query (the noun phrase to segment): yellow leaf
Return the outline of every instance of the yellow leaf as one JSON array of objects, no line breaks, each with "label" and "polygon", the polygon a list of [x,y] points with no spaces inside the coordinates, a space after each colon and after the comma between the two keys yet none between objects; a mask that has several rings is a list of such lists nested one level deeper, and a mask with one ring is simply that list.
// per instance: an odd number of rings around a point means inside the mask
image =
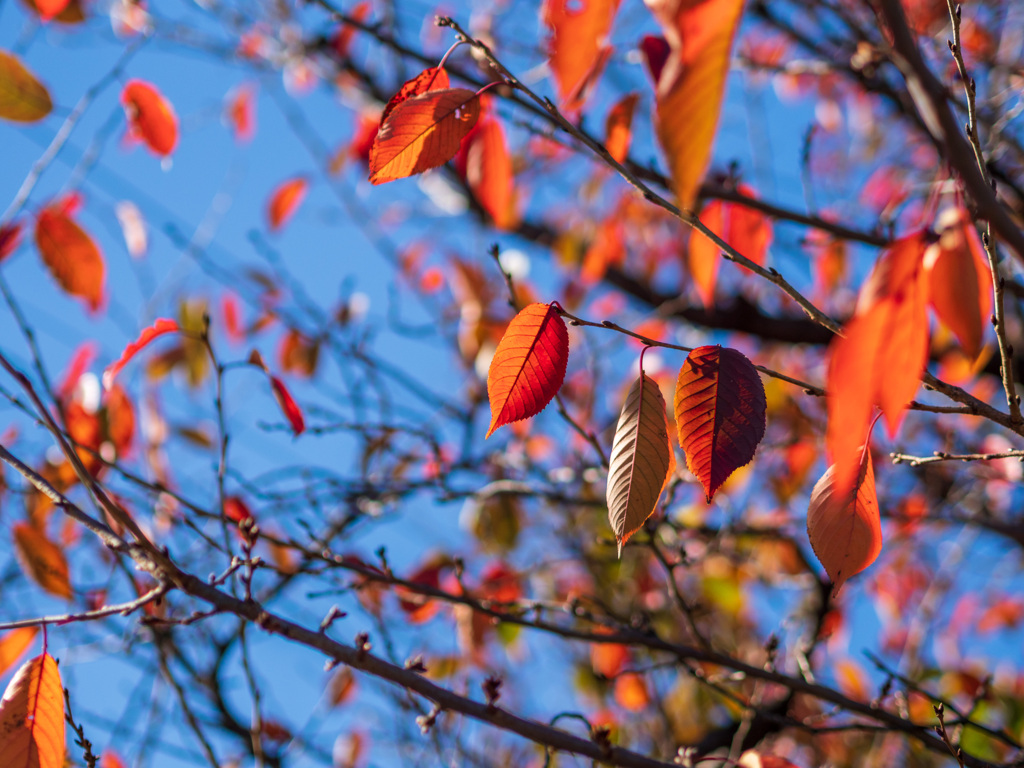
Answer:
[{"label": "yellow leaf", "polygon": [[48,91],[22,63],[13,54],[0,50],[0,118],[18,122],[35,122],[44,118],[51,112],[53,105]]}]

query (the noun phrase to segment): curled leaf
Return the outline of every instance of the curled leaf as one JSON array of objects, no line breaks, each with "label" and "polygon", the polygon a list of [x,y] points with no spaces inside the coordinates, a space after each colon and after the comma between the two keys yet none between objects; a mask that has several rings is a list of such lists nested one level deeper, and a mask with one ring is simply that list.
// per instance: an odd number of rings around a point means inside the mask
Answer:
[{"label": "curled leaf", "polygon": [[52,102],[49,92],[21,62],[17,57],[8,52],[0,50],[0,118],[22,123],[35,122],[44,118],[52,111]]},{"label": "curled leaf", "polygon": [[688,468],[702,483],[709,504],[716,492],[734,470],[750,462],[765,432],[767,402],[764,388],[759,375],[751,362],[738,351],[716,345],[699,347],[690,352],[679,373],[674,405],[679,442],[686,455]]},{"label": "curled leaf", "polygon": [[560,388],[566,372],[568,357],[568,333],[564,322],[553,305],[535,303],[526,307],[511,321],[499,343],[488,372],[488,393],[492,417],[486,438],[501,426],[531,417],[543,410]]},{"label": "curled leaf", "polygon": [[126,346],[119,359],[105,369],[103,375],[103,384],[105,389],[110,389],[116,376],[125,365],[142,349],[158,337],[165,334],[182,330],[174,319],[159,318],[149,327],[143,330],[137,339]]},{"label": "curled leaf", "polygon": [[371,148],[369,157],[370,181],[375,185],[420,173],[443,164],[455,156],[462,140],[476,124],[480,111],[480,101],[475,92],[461,87],[431,91],[410,97],[398,104],[383,122]]},{"label": "curled leaf", "polygon": [[170,102],[150,83],[140,80],[132,80],[127,83],[122,92],[121,97],[132,132],[139,138],[157,155],[168,156],[174,149],[178,140],[178,123],[176,115]]},{"label": "curled leaf", "polygon": [[656,382],[642,372],[629,390],[621,410],[611,451],[606,496],[610,523],[616,536],[620,557],[623,544],[633,535],[654,512],[661,494],[674,466],[674,457],[669,440],[666,403]]},{"label": "curled leaf", "polygon": [[812,490],[808,511],[807,524],[809,539],[816,556],[825,568],[833,584],[833,595],[837,594],[845,581],[873,563],[881,551],[882,537],[874,474],[869,451],[864,451],[859,474],[852,492],[841,492],[836,485],[836,465],[831,465]]},{"label": "curled leaf", "polygon": [[33,768],[63,768],[65,757],[65,736],[63,691],[57,663],[49,654],[44,653],[23,665],[8,685],[0,704],[0,765]]}]

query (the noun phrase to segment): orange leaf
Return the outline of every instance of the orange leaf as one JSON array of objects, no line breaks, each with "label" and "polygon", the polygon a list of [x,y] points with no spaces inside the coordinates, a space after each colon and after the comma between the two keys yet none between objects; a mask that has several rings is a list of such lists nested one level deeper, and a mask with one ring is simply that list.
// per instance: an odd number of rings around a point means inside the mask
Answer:
[{"label": "orange leaf", "polygon": [[341,666],[331,678],[328,684],[328,699],[332,707],[337,707],[349,700],[355,692],[356,688],[356,682],[351,667],[345,666]]},{"label": "orange leaf", "polygon": [[135,430],[135,415],[132,402],[122,387],[114,384],[105,394],[103,400],[105,408],[107,436],[114,445],[118,459],[130,455],[133,443]]},{"label": "orange leaf", "polygon": [[132,80],[127,83],[122,92],[121,97],[133,134],[144,141],[151,151],[162,156],[168,156],[174,149],[178,140],[178,121],[172,106],[154,86],[142,80]]},{"label": "orange leaf", "polygon": [[[728,208],[728,222],[725,238],[726,242],[740,253],[759,265],[763,265],[773,234],[770,220],[761,212],[749,207],[736,203],[729,203]],[[739,185],[738,191],[753,197],[753,190],[745,185]]]},{"label": "orange leaf", "polygon": [[524,308],[509,324],[497,348],[488,372],[488,393],[492,416],[486,438],[501,426],[534,416],[548,404],[560,388],[566,372],[568,357],[568,333],[564,322],[553,305],[535,303]]},{"label": "orange leaf", "polygon": [[420,95],[435,90],[444,90],[450,87],[449,76],[444,68],[430,67],[425,70],[415,77],[407,81],[389,100],[381,114],[378,122],[378,126],[382,125],[397,106],[413,96]]},{"label": "orange leaf", "polygon": [[34,0],[35,7],[42,21],[48,21],[54,18],[64,11],[71,0]]},{"label": "orange leaf", "polygon": [[296,437],[304,431],[305,427],[303,414],[298,406],[281,380],[274,376],[270,376],[270,380],[273,394],[279,406],[291,425],[293,432]]},{"label": "orange leaf", "polygon": [[11,630],[0,637],[0,675],[5,674],[21,657],[28,649],[38,633],[38,627],[24,627]]},{"label": "orange leaf", "polygon": [[[342,22],[331,39],[331,45],[338,58],[344,58],[348,55],[348,51],[353,37],[358,28],[350,24]],[[364,22],[368,17],[372,9],[370,2],[365,0],[357,5],[347,14],[357,22]]]},{"label": "orange leaf", "polygon": [[71,599],[73,594],[69,578],[68,564],[63,553],[59,547],[48,539],[43,531],[28,523],[20,522],[12,526],[15,548],[25,571],[44,591],[65,599]]},{"label": "orange leaf", "polygon": [[982,350],[984,333],[992,310],[992,286],[991,273],[979,237],[967,211],[961,209],[944,212],[937,223],[940,234],[939,242],[929,247],[925,257],[925,266],[929,276],[929,300],[939,320],[956,335],[963,350],[971,360],[976,359]]},{"label": "orange leaf", "polygon": [[708,504],[722,484],[734,470],[750,462],[765,432],[766,424],[766,394],[758,372],[747,358],[735,350],[715,345],[700,347],[690,352],[679,373],[674,405],[679,442],[686,455],[688,468],[702,482]]},{"label": "orange leaf", "polygon": [[297,177],[281,183],[272,192],[267,208],[267,217],[270,229],[277,232],[293,215],[305,197],[308,187],[308,180],[304,177]]},{"label": "orange leaf", "polygon": [[35,122],[44,118],[52,111],[52,102],[49,92],[21,62],[17,57],[0,49],[0,118],[17,122]]},{"label": "orange leaf", "polygon": [[44,653],[23,665],[7,687],[0,704],[0,765],[21,768],[63,768],[65,757],[65,737],[63,693],[57,662],[48,654]]},{"label": "orange leaf", "polygon": [[410,97],[399,103],[382,123],[370,152],[370,181],[375,185],[420,173],[443,164],[455,156],[462,140],[476,124],[480,111],[480,100],[472,90],[459,88],[430,91]]},{"label": "orange leaf", "polygon": [[601,54],[607,49],[608,36],[621,0],[545,0],[542,16],[544,22],[553,33],[548,43],[549,65],[556,84],[560,100],[567,110],[572,111],[580,108],[585,100],[586,86],[607,58]]},{"label": "orange leaf", "polygon": [[655,511],[662,492],[674,469],[675,461],[668,435],[668,425],[665,400],[657,383],[642,372],[631,387],[622,406],[610,455],[606,496],[610,522],[618,543],[619,557],[623,545]]},{"label": "orange leaf", "polygon": [[241,144],[250,141],[255,133],[255,87],[248,83],[244,83],[236,88],[232,94],[226,106],[226,116],[233,130],[235,140]]},{"label": "orange leaf", "polygon": [[105,264],[101,252],[89,235],[63,209],[61,201],[57,201],[41,211],[36,220],[35,239],[41,258],[64,291],[72,295],[85,299],[91,311],[96,312],[103,304]]},{"label": "orange leaf", "polygon": [[105,369],[103,375],[103,384],[105,389],[110,389],[116,376],[137,353],[159,336],[169,333],[181,331],[178,324],[174,319],[159,318],[149,327],[143,330],[137,339],[126,346],[119,359]]},{"label": "orange leaf", "polygon": [[842,491],[836,484],[836,466],[832,465],[814,487],[810,500],[807,519],[808,535],[815,554],[826,570],[833,583],[833,595],[837,594],[846,580],[865,569],[875,561],[882,548],[882,537],[874,474],[869,450],[862,450],[862,458],[856,484],[851,493]]},{"label": "orange leaf", "polygon": [[585,254],[579,276],[579,282],[585,286],[591,286],[603,279],[609,266],[622,264],[626,256],[625,245],[623,241],[623,228],[621,222],[613,216],[609,216],[602,223]]},{"label": "orange leaf", "polygon": [[124,763],[116,752],[108,749],[103,752],[100,758],[99,768],[126,768]]},{"label": "orange leaf", "polygon": [[625,96],[612,107],[607,116],[605,129],[606,133],[605,146],[611,156],[619,163],[623,163],[628,156],[631,140],[631,126],[636,105],[640,95],[636,93],[630,93]]},{"label": "orange leaf", "polygon": [[918,389],[927,359],[928,333],[926,308],[927,288],[923,266],[923,232],[898,240],[883,255],[861,291],[856,314],[843,329],[845,337],[838,337],[832,342],[827,379],[828,421],[826,439],[830,460],[836,467],[837,492],[847,492],[852,488],[862,445],[866,442],[872,405],[879,404],[885,414],[890,435],[895,435],[904,411]]},{"label": "orange leaf", "polygon": [[656,126],[657,134],[668,161],[678,205],[687,210],[693,206],[698,188],[709,163],[729,70],[732,42],[742,14],[743,0],[648,0],[648,4],[661,25],[669,46],[669,56],[658,74]]},{"label": "orange leaf", "polygon": [[513,194],[513,170],[503,128],[497,120],[491,117],[483,117],[467,141],[465,172],[466,181],[475,198],[490,217],[496,227],[500,229],[507,229],[514,225],[517,219]]},{"label": "orange leaf", "polygon": [[636,673],[630,672],[619,675],[615,680],[614,689],[614,696],[617,703],[624,709],[631,712],[640,712],[648,706],[650,699],[647,687],[644,678]]},{"label": "orange leaf", "polygon": [[[720,259],[720,247],[699,231],[693,229],[689,243],[689,269],[703,303],[708,308],[713,307],[715,289]],[[721,237],[724,231],[724,207],[721,201],[715,200],[708,204],[700,214],[701,221],[710,230]]]}]

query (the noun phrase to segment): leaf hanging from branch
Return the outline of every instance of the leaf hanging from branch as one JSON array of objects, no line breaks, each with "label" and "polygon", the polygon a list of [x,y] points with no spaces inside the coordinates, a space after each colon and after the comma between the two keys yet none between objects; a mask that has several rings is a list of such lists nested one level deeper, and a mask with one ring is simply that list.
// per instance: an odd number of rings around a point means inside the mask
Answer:
[{"label": "leaf hanging from branch", "polygon": [[397,105],[381,125],[370,152],[370,181],[375,185],[417,174],[443,164],[455,156],[462,140],[476,124],[480,111],[480,101],[475,92],[461,87],[431,91],[408,98]]},{"label": "leaf hanging from branch", "polygon": [[450,81],[447,72],[443,68],[429,67],[415,77],[407,81],[391,98],[386,105],[380,116],[380,124],[384,123],[396,107],[411,97],[436,90],[444,90],[450,88]]},{"label": "leaf hanging from branch", "polygon": [[21,62],[17,57],[8,52],[0,50],[0,118],[17,122],[27,123],[42,120],[52,111],[53,105],[49,92]]},{"label": "leaf hanging from branch", "polygon": [[0,704],[0,765],[12,768],[63,768],[65,757],[65,735],[63,693],[59,670],[56,662],[49,654],[44,653],[23,665],[7,687]]},{"label": "leaf hanging from branch", "polygon": [[709,163],[729,70],[732,42],[742,14],[743,0],[645,0],[663,28],[670,52],[662,65],[656,68],[649,53],[653,71],[657,69],[657,103],[656,124],[657,134],[669,164],[677,204],[684,209],[692,209],[698,188]]},{"label": "leaf hanging from branch", "polygon": [[846,580],[870,566],[879,555],[882,545],[882,535],[873,468],[869,450],[863,450],[863,456],[855,485],[851,492],[839,493],[836,483],[835,465],[831,465],[812,490],[808,511],[807,524],[809,539],[816,556],[825,568],[833,584],[833,596],[837,594]]},{"label": "leaf hanging from branch", "polygon": [[699,347],[690,352],[679,373],[674,405],[679,442],[686,455],[688,468],[702,482],[708,504],[722,484],[734,470],[750,462],[765,432],[766,424],[766,395],[759,374],[750,361],[738,351],[716,345]]},{"label": "leaf hanging from branch", "polygon": [[518,217],[515,210],[512,162],[501,123],[492,116],[483,117],[467,139],[466,145],[465,176],[467,183],[475,198],[490,217],[495,226],[500,229],[508,229],[516,224]]},{"label": "leaf hanging from branch", "polygon": [[110,389],[116,376],[135,355],[159,336],[169,333],[181,331],[176,320],[165,318],[159,318],[153,324],[142,331],[137,339],[126,346],[119,359],[107,367],[104,371],[102,379],[105,390]]},{"label": "leaf hanging from branch", "polygon": [[621,410],[610,456],[606,497],[610,522],[618,543],[618,553],[620,557],[623,544],[633,535],[654,512],[664,487],[674,468],[674,455],[669,441],[666,403],[656,382],[642,372],[629,390]]},{"label": "leaf hanging from branch", "polygon": [[589,89],[607,60],[610,49],[607,43],[613,20],[621,0],[545,0],[541,16],[552,33],[548,42],[549,66],[556,83],[560,101],[566,110],[573,111],[583,106]]},{"label": "leaf hanging from branch", "polygon": [[492,417],[486,438],[501,426],[534,416],[548,404],[561,387],[566,372],[568,357],[568,333],[564,322],[553,305],[535,303],[526,307],[511,321],[498,346],[488,371],[488,393]]}]

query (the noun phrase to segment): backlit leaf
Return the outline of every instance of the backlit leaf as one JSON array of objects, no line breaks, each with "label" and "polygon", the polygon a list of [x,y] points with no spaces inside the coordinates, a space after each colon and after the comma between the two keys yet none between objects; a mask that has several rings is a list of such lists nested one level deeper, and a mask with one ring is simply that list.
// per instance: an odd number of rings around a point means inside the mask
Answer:
[{"label": "backlit leaf", "polygon": [[595,70],[599,69],[608,57],[601,54],[608,49],[608,37],[620,0],[545,0],[541,16],[552,33],[548,43],[549,66],[555,80],[561,103],[567,110],[572,111],[581,107],[586,97],[586,85],[594,79]]},{"label": "backlit leaf", "polygon": [[843,329],[844,337],[837,337],[831,344],[827,378],[828,421],[826,439],[830,460],[835,466],[838,493],[852,489],[862,445],[866,442],[872,406],[878,404],[884,412],[890,435],[894,436],[907,406],[917,391],[927,359],[928,346],[927,301],[927,276],[923,266],[924,234],[917,233],[897,241],[884,253],[861,291],[856,314]]},{"label": "backlit leaf", "polygon": [[734,470],[750,462],[766,430],[766,394],[758,372],[747,358],[736,350],[716,346],[699,347],[690,352],[679,373],[674,405],[679,442],[686,455],[688,468],[702,483],[709,504],[718,489]]},{"label": "backlit leaf", "polygon": [[658,74],[656,125],[657,135],[667,158],[678,206],[685,209],[692,209],[698,188],[709,163],[729,70],[732,42],[742,14],[743,0],[647,0],[648,5],[660,23],[669,46],[669,54]]},{"label": "backlit leaf", "polygon": [[308,180],[304,177],[296,177],[278,185],[271,194],[267,207],[267,220],[271,231],[277,231],[291,218],[305,197],[308,189]]},{"label": "backlit leaf", "polygon": [[568,333],[564,322],[553,305],[535,303],[524,308],[509,324],[497,348],[488,372],[488,393],[492,417],[486,438],[501,426],[534,416],[548,404],[558,391],[564,379],[568,360]]},{"label": "backlit leaf", "polygon": [[638,93],[630,93],[625,96],[611,108],[606,119],[605,132],[605,146],[609,153],[617,162],[622,163],[628,156],[631,140],[631,129],[634,111],[639,97]]},{"label": "backlit leaf", "polygon": [[[719,246],[697,230],[693,230],[690,237],[688,266],[699,295],[704,305],[709,308],[713,306],[715,289],[721,254]],[[714,200],[707,205],[700,214],[701,221],[710,230],[721,237],[724,233],[724,207],[722,201]]]},{"label": "backlit leaf", "polygon": [[53,106],[49,92],[21,62],[17,57],[8,52],[0,50],[0,118],[17,122],[34,122],[45,118],[51,111]]},{"label": "backlit leaf", "polygon": [[105,369],[103,375],[103,384],[105,389],[110,389],[116,376],[125,365],[142,349],[158,337],[165,334],[182,330],[174,319],[158,318],[153,324],[142,331],[137,339],[126,346],[119,359]]},{"label": "backlit leaf", "polygon": [[[761,211],[736,203],[728,203],[727,208],[727,224],[724,240],[743,255],[759,265],[764,265],[767,251],[773,236],[771,221]],[[753,190],[745,185],[739,185],[738,191],[753,197]]]},{"label": "backlit leaf", "polygon": [[657,383],[642,371],[629,390],[620,414],[610,456],[606,497],[610,522],[618,543],[619,556],[624,544],[654,512],[663,489],[674,467],[674,455],[669,441],[666,404]]},{"label": "backlit leaf", "polygon": [[944,213],[937,224],[940,235],[939,242],[930,246],[925,256],[925,267],[928,273],[930,303],[940,321],[956,335],[963,350],[971,360],[977,358],[983,346],[983,337],[992,309],[992,286],[991,273],[980,239],[967,211],[954,209]]},{"label": "backlit leaf", "polygon": [[170,102],[150,83],[140,80],[131,80],[124,87],[121,98],[133,134],[144,142],[156,155],[167,156],[174,150],[178,140],[178,123],[176,115]]},{"label": "backlit leaf", "polygon": [[862,451],[861,467],[852,492],[841,492],[836,485],[835,464],[829,468],[812,490],[808,511],[807,524],[809,539],[816,556],[825,568],[833,584],[833,595],[837,594],[846,580],[865,569],[875,561],[882,548],[882,537],[874,474],[869,451]]},{"label": "backlit leaf", "polygon": [[39,15],[41,20],[46,21],[53,19],[63,12],[68,5],[70,0],[33,0],[36,9]]},{"label": "backlit leaf", "polygon": [[92,238],[75,222],[58,201],[42,210],[38,215],[35,230],[35,240],[42,259],[61,287],[69,294],[85,299],[90,309],[95,312],[102,306],[104,299],[105,266],[102,254]]},{"label": "backlit leaf", "polygon": [[63,693],[57,662],[48,654],[44,653],[23,665],[7,687],[0,704],[0,765],[12,768],[63,768],[65,757],[65,735]]},{"label": "backlit leaf", "polygon": [[410,97],[398,104],[383,122],[370,151],[370,182],[379,184],[420,173],[443,164],[455,156],[462,140],[476,124],[480,110],[480,100],[473,91],[461,87],[431,91]]},{"label": "backlit leaf", "polygon": [[490,217],[496,227],[500,229],[508,229],[516,223],[513,192],[513,170],[503,128],[498,120],[489,116],[481,119],[467,141],[465,172],[466,181],[475,198]]},{"label": "backlit leaf", "polygon": [[0,637],[0,677],[15,665],[31,645],[38,633],[38,627],[21,627],[3,633]]},{"label": "backlit leaf", "polygon": [[22,231],[24,226],[21,221],[14,221],[0,228],[0,261],[2,261],[12,254],[17,248],[21,240]]},{"label": "backlit leaf", "polygon": [[15,550],[27,574],[46,592],[65,599],[71,599],[73,593],[69,579],[68,565],[62,550],[47,538],[44,532],[30,523],[20,522],[12,526]]},{"label": "backlit leaf", "polygon": [[450,88],[450,81],[447,72],[443,68],[429,67],[415,77],[409,80],[393,95],[384,108],[377,123],[381,126],[388,117],[397,106],[413,96],[420,95],[435,90],[444,90]]}]

